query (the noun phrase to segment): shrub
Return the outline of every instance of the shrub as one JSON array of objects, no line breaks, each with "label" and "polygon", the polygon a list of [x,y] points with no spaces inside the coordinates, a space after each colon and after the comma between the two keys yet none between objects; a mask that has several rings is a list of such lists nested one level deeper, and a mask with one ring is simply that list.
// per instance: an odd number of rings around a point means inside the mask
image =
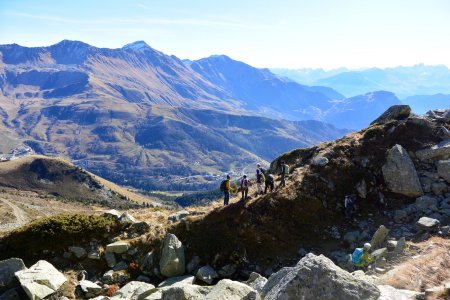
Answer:
[{"label": "shrub", "polygon": [[377,137],[381,137],[384,133],[385,131],[383,126],[379,125],[375,125],[370,127],[364,132],[363,138],[365,139],[369,139]]}]

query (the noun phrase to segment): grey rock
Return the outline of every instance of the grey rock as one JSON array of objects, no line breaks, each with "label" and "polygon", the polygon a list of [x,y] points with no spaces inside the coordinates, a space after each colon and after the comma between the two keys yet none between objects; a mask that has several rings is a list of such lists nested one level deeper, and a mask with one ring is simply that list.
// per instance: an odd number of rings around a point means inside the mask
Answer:
[{"label": "grey rock", "polygon": [[388,188],[393,192],[410,197],[414,197],[421,196],[423,193],[421,185],[415,168],[406,150],[402,146],[397,144],[388,151],[386,162],[382,167],[383,176]]},{"label": "grey rock", "polygon": [[131,281],[124,286],[118,291],[115,293],[111,299],[112,300],[120,299],[139,300],[143,299],[155,291],[155,286],[151,284],[143,282],[137,281]]},{"label": "grey rock", "polygon": [[386,244],[386,247],[389,252],[394,251],[394,249],[395,249],[397,245],[397,241],[393,240],[388,240]]},{"label": "grey rock", "polygon": [[406,241],[404,236],[397,241],[394,251],[393,251],[395,255],[399,255],[403,253],[405,249],[406,245]]},{"label": "grey rock", "polygon": [[428,148],[416,151],[416,156],[422,161],[433,160],[444,159],[448,159],[450,156],[450,139],[447,139],[438,144]]},{"label": "grey rock", "polygon": [[26,293],[30,299],[42,299],[56,292],[67,280],[64,275],[56,269],[53,265],[48,262],[44,260],[40,260],[35,264],[28,269],[21,270],[16,272],[15,275],[19,281],[23,289]]},{"label": "grey rock", "polygon": [[190,275],[185,275],[187,276],[183,276],[173,277],[169,278],[161,282],[158,286],[158,288],[166,287],[178,284],[194,284],[195,278],[194,276]]},{"label": "grey rock", "polygon": [[430,218],[428,217],[421,217],[417,222],[416,224],[419,230],[425,231],[428,232],[432,232],[437,231],[440,223],[439,220]]},{"label": "grey rock", "polygon": [[219,277],[219,276],[217,273],[211,266],[207,265],[202,267],[197,271],[196,276],[196,278],[208,284],[212,284],[213,281]]},{"label": "grey rock", "polygon": [[327,158],[323,156],[318,155],[314,157],[312,162],[314,165],[323,166],[327,165],[329,161],[328,158]]},{"label": "grey rock", "polygon": [[142,299],[145,300],[161,300],[162,298],[162,291],[156,290],[156,291],[152,293],[144,298]]},{"label": "grey rock", "polygon": [[152,274],[152,272],[154,268],[154,256],[153,251],[146,253],[142,259],[140,265],[140,270],[145,274]]},{"label": "grey rock", "polygon": [[227,279],[223,279],[216,284],[212,289],[211,292],[206,295],[205,300],[260,300],[261,298],[257,291],[245,284],[240,282],[234,281]]},{"label": "grey rock", "polygon": [[438,200],[432,196],[424,195],[425,196],[418,197],[415,202],[414,205],[415,206],[417,211],[423,212],[433,206],[437,206],[438,204]]},{"label": "grey rock", "polygon": [[10,286],[14,281],[15,279],[15,272],[26,269],[26,267],[23,262],[22,259],[18,258],[11,258],[4,260],[0,261],[0,289],[3,288]]},{"label": "grey rock", "polygon": [[370,125],[379,124],[384,124],[392,120],[402,120],[408,118],[411,114],[411,108],[407,105],[395,105],[390,107],[382,114],[382,115],[373,121]]},{"label": "grey rock", "polygon": [[200,300],[205,299],[205,296],[210,292],[210,288],[197,285],[187,284],[179,284],[170,287],[162,291],[162,299],[167,300]]},{"label": "grey rock", "polygon": [[450,159],[448,160],[441,160],[436,163],[437,169],[438,174],[449,183],[450,183]]},{"label": "grey rock", "polygon": [[87,251],[82,247],[72,246],[74,247],[69,247],[69,251],[74,254],[76,258],[81,259],[86,257],[87,255]]},{"label": "grey rock", "polygon": [[361,299],[370,300],[375,300],[379,298],[380,292],[374,284],[358,278],[336,266],[331,260],[322,255],[318,256],[310,253],[303,257],[295,267],[287,267],[270,276],[263,290],[262,296],[264,300],[306,299],[311,300],[321,299],[346,300],[357,300]]},{"label": "grey rock", "polygon": [[117,263],[116,260],[114,253],[109,252],[105,252],[104,257],[107,263],[108,267],[113,268],[116,264]]},{"label": "grey rock", "polygon": [[218,272],[219,275],[224,278],[230,278],[237,270],[237,265],[233,263],[232,264],[228,264],[222,267]]},{"label": "grey rock", "polygon": [[168,221],[172,222],[176,222],[181,220],[185,218],[190,215],[189,211],[185,210],[182,210],[177,212],[173,214],[172,214],[168,217]]},{"label": "grey rock", "polygon": [[249,277],[249,278],[245,283],[254,289],[259,293],[262,293],[264,287],[268,280],[268,279],[255,272],[252,272]]},{"label": "grey rock", "polygon": [[102,287],[93,282],[92,282],[88,280],[80,280],[78,284],[79,288],[82,290],[86,297],[87,298],[93,298],[101,294],[102,292]]},{"label": "grey rock", "polygon": [[114,266],[113,270],[115,271],[128,270],[128,263],[124,261],[120,261]]},{"label": "grey rock", "polygon": [[16,288],[12,288],[8,290],[1,294],[0,295],[0,300],[22,300],[19,291],[17,287]]},{"label": "grey rock", "polygon": [[182,244],[175,235],[171,234],[167,234],[164,240],[163,245],[160,262],[160,270],[161,274],[167,277],[171,277],[183,275],[185,272],[185,261],[184,248]]},{"label": "grey rock", "polygon": [[394,221],[397,223],[401,223],[408,218],[408,214],[407,211],[403,210],[396,210],[394,214]]},{"label": "grey rock", "polygon": [[448,187],[446,183],[442,182],[433,182],[431,186],[431,190],[435,195],[440,196],[446,194],[448,190]]},{"label": "grey rock", "polygon": [[343,238],[346,242],[350,244],[354,243],[358,241],[360,237],[360,235],[358,231],[350,231],[345,234]]},{"label": "grey rock", "polygon": [[394,287],[387,285],[378,285],[378,287],[381,293],[380,298],[377,300],[415,300],[416,298],[420,293],[413,291],[407,290],[395,289]]},{"label": "grey rock", "polygon": [[106,252],[121,254],[127,252],[130,246],[128,243],[129,242],[122,241],[118,241],[107,245],[106,248]]},{"label": "grey rock", "polygon": [[370,242],[372,247],[371,250],[375,250],[381,247],[384,243],[388,235],[389,231],[384,225],[380,225],[380,226],[374,234]]},{"label": "grey rock", "polygon": [[378,249],[372,252],[371,255],[375,257],[375,259],[380,259],[378,258],[386,257],[388,252],[387,249],[388,248],[382,248]]},{"label": "grey rock", "polygon": [[449,237],[450,235],[450,226],[444,226],[442,227],[441,228],[441,232],[444,237]]},{"label": "grey rock", "polygon": [[102,279],[104,282],[111,283],[114,281],[114,271],[112,270],[108,270],[110,271],[105,272],[102,277]]},{"label": "grey rock", "polygon": [[125,212],[119,217],[118,221],[120,224],[126,226],[126,225],[130,225],[136,223],[136,219],[127,212]]},{"label": "grey rock", "polygon": [[186,271],[189,273],[193,273],[196,272],[201,261],[200,257],[196,256],[194,256],[189,262],[186,267]]}]

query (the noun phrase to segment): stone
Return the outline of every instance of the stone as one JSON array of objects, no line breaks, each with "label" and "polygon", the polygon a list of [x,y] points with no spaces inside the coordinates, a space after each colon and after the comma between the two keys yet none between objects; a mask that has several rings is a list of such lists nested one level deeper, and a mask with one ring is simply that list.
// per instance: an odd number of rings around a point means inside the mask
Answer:
[{"label": "stone", "polygon": [[208,284],[212,284],[213,281],[219,277],[219,276],[217,273],[211,266],[207,265],[202,267],[197,271],[196,276],[196,278]]},{"label": "stone", "polygon": [[371,248],[372,251],[378,249],[382,246],[386,239],[388,235],[389,231],[384,225],[380,225],[380,226],[374,234],[372,238],[370,243],[372,247]]},{"label": "stone", "polygon": [[15,279],[15,272],[23,270],[27,268],[24,264],[22,259],[18,258],[10,258],[5,260],[0,261],[0,289],[3,288],[10,286],[14,281]]},{"label": "stone", "polygon": [[162,291],[162,299],[167,300],[201,300],[205,299],[205,296],[210,292],[209,288],[197,285],[187,284],[181,284],[172,286]]},{"label": "stone", "polygon": [[430,208],[430,207],[437,206],[438,204],[438,200],[432,196],[424,195],[425,196],[418,197],[415,202],[414,205],[415,206],[417,211],[424,212]]},{"label": "stone", "polygon": [[224,278],[230,278],[237,270],[237,265],[233,263],[232,264],[228,264],[222,267],[218,272],[219,275]]},{"label": "stone", "polygon": [[416,151],[416,157],[420,159],[421,161],[434,160],[448,159],[450,156],[450,139],[448,139],[441,142],[440,143],[429,148],[424,149]]},{"label": "stone", "polygon": [[406,241],[404,236],[397,241],[394,251],[393,251],[395,255],[399,255],[403,253],[405,249],[406,245]]},{"label": "stone", "polygon": [[111,299],[111,300],[122,299],[138,300],[143,299],[147,296],[154,292],[155,288],[155,286],[151,284],[143,282],[137,281],[131,281],[125,285],[119,290],[115,293]]},{"label": "stone", "polygon": [[165,238],[164,237],[163,246],[160,261],[160,271],[163,276],[167,277],[171,277],[183,275],[185,272],[185,261],[184,248],[182,244],[174,234],[168,233]]},{"label": "stone", "polygon": [[417,222],[416,224],[419,230],[429,232],[433,232],[437,231],[440,223],[439,220],[427,217],[421,217]]},{"label": "stone", "polygon": [[388,240],[386,244],[386,247],[389,252],[394,251],[394,249],[395,249],[397,245],[397,241],[393,240]]},{"label": "stone", "polygon": [[446,160],[441,160],[437,162],[436,161],[437,171],[438,175],[447,181],[449,184],[450,182],[450,159]]},{"label": "stone", "polygon": [[378,285],[378,289],[379,289],[381,294],[379,299],[377,300],[415,300],[416,298],[420,293],[414,291],[399,289],[395,289],[394,287],[387,285]]},{"label": "stone", "polygon": [[162,291],[156,290],[156,291],[152,293],[144,298],[142,299],[145,300],[161,300],[162,298]]},{"label": "stone", "polygon": [[448,187],[446,183],[442,182],[435,182],[431,184],[431,190],[435,195],[440,196],[446,194],[448,190]]},{"label": "stone", "polygon": [[356,185],[356,189],[358,193],[359,196],[364,199],[367,197],[367,185],[365,181],[366,180],[362,180]]},{"label": "stone", "polygon": [[380,295],[379,289],[373,284],[364,279],[359,278],[338,267],[329,259],[322,255],[317,256],[310,253],[303,258],[293,267],[286,267],[275,273],[270,276],[265,286],[261,295],[264,300],[272,300],[303,299],[314,300],[322,299],[345,300],[357,300],[361,299],[370,300],[377,300]]},{"label": "stone", "polygon": [[124,226],[133,225],[131,224],[136,223],[136,219],[127,212],[125,212],[119,217],[118,222],[122,225]]},{"label": "stone", "polygon": [[154,266],[154,255],[152,250],[151,252],[147,252],[142,259],[140,265],[140,270],[145,274],[152,274],[152,273]]},{"label": "stone", "polygon": [[414,197],[421,196],[423,193],[421,185],[414,165],[407,152],[402,146],[397,144],[392,147],[388,152],[386,159],[386,163],[382,166],[382,173],[387,186],[392,192],[404,195],[410,197]]},{"label": "stone", "polygon": [[179,284],[194,284],[195,278],[194,276],[190,275],[185,275],[187,276],[183,276],[173,277],[169,278],[161,282],[158,286],[158,288],[160,288],[174,285]]},{"label": "stone", "polygon": [[74,254],[76,258],[81,259],[86,257],[87,255],[87,251],[82,247],[72,246],[74,247],[69,247],[69,251]]},{"label": "stone", "polygon": [[396,210],[394,213],[394,221],[397,223],[401,223],[408,218],[408,213],[404,210]]},{"label": "stone", "polygon": [[328,158],[327,158],[323,156],[318,155],[314,157],[312,163],[315,165],[319,166],[323,166],[327,165],[329,161]]},{"label": "stone", "polygon": [[441,227],[441,232],[442,236],[447,237],[449,237],[450,235],[450,226],[445,226]]},{"label": "stone", "polygon": [[186,271],[189,273],[194,273],[196,272],[201,261],[200,257],[196,256],[194,256],[189,262],[186,267]]},{"label": "stone", "polygon": [[87,298],[93,298],[96,296],[100,295],[102,292],[102,287],[93,282],[92,282],[88,280],[80,280],[78,284],[79,288],[80,288]]},{"label": "stone", "polygon": [[408,118],[411,114],[411,108],[407,105],[392,105],[394,106],[389,107],[383,114],[373,121],[370,125],[379,124],[384,124],[392,120],[403,120]]},{"label": "stone", "polygon": [[386,257],[388,252],[387,249],[388,248],[382,248],[378,249],[372,252],[371,255],[375,257],[375,259],[380,259],[378,258]]},{"label": "stone", "polygon": [[16,272],[15,275],[19,281],[23,289],[26,293],[30,299],[42,299],[56,292],[67,280],[65,276],[60,272],[51,264],[44,260],[40,260],[35,264],[28,269],[21,270]]},{"label": "stone", "polygon": [[114,266],[113,270],[115,271],[128,270],[128,263],[124,261],[120,261]]},{"label": "stone", "polygon": [[212,288],[211,292],[206,295],[205,300],[244,300],[242,299],[249,300],[260,300],[261,298],[257,291],[245,284],[240,282],[234,281],[227,279],[222,279]]},{"label": "stone", "polygon": [[116,264],[117,263],[116,260],[114,253],[109,252],[105,252],[104,257],[107,263],[108,267],[113,268]]},{"label": "stone", "polygon": [[109,210],[103,213],[102,216],[109,217],[111,217],[115,219],[116,220],[118,220],[120,218],[121,214],[120,212],[114,209],[110,209],[112,210]]},{"label": "stone", "polygon": [[249,277],[249,278],[245,283],[254,289],[259,293],[262,293],[262,291],[264,287],[268,280],[266,278],[255,272],[252,272]]},{"label": "stone", "polygon": [[172,214],[168,217],[168,221],[173,222],[177,222],[185,218],[190,215],[190,212],[186,210],[182,210],[177,212],[173,214]]},{"label": "stone", "polygon": [[130,246],[128,243],[129,242],[122,241],[118,241],[107,245],[106,248],[106,252],[121,254],[127,252]]},{"label": "stone", "polygon": [[111,283],[114,281],[114,271],[112,270],[108,270],[110,271],[105,272],[102,277],[102,279],[104,282]]}]

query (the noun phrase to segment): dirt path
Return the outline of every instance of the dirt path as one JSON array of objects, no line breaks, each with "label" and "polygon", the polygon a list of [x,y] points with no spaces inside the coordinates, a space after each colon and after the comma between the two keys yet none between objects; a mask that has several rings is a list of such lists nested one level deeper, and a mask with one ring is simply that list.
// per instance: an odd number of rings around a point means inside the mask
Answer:
[{"label": "dirt path", "polygon": [[29,218],[28,217],[26,212],[22,209],[13,203],[5,199],[0,198],[0,201],[11,207],[13,213],[15,218],[17,220],[13,223],[0,224],[0,228],[15,228],[19,227],[27,222]]}]

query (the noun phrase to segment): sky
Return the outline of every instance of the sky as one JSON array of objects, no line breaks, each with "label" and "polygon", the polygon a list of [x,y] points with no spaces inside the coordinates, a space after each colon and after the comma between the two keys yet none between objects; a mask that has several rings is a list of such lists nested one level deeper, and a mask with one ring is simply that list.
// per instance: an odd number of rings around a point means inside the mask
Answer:
[{"label": "sky", "polygon": [[266,0],[227,0],[223,1],[203,0],[73,0],[0,0],[0,44],[16,43],[25,46],[48,46],[64,39],[79,40],[98,47],[117,48],[134,41],[143,40],[156,49],[183,59],[197,59],[215,54],[223,54],[257,67],[308,68],[318,68],[331,69],[341,67],[353,68],[409,66],[421,63],[430,65],[443,64],[450,67],[450,0]]}]

